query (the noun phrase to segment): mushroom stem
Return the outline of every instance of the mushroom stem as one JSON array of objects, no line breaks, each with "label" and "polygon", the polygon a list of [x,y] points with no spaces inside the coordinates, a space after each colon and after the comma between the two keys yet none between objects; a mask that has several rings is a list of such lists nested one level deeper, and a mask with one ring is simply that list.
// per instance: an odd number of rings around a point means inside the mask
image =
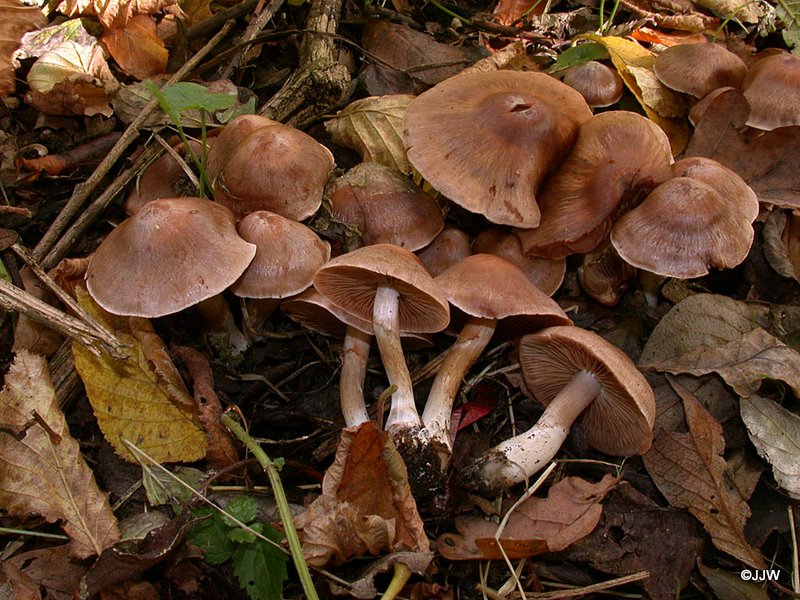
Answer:
[{"label": "mushroom stem", "polygon": [[372,336],[359,330],[354,327],[348,326],[342,349],[342,369],[340,383],[340,400],[342,413],[346,427],[354,427],[370,420],[364,399],[363,384],[365,379]]},{"label": "mushroom stem", "polygon": [[403,354],[399,329],[399,294],[394,288],[387,286],[379,286],[376,291],[373,310],[373,328],[382,361],[389,383],[396,386],[397,390],[392,396],[391,408],[386,423],[386,429],[421,427],[421,421],[414,401],[412,380]]},{"label": "mushroom stem", "polygon": [[466,373],[477,360],[491,339],[496,327],[496,320],[487,318],[471,317],[462,330],[457,340],[449,350],[444,361],[439,370],[431,388],[422,416],[422,423],[427,428],[432,440],[440,443],[439,450],[444,468],[449,461],[449,455],[452,451],[450,418],[454,401]]},{"label": "mushroom stem", "polygon": [[601,384],[593,374],[583,370],[576,373],[571,380],[553,399],[535,425],[525,432],[509,439],[496,446],[480,458],[473,469],[475,486],[494,492],[502,490],[527,479],[547,464],[556,454],[565,440],[574,421],[597,396],[601,390]]},{"label": "mushroom stem", "polygon": [[201,316],[204,322],[204,327],[213,344],[220,350],[236,355],[240,354],[248,349],[250,344],[242,332],[236,326],[233,314],[228,303],[221,294],[217,294],[196,304],[195,308]]}]

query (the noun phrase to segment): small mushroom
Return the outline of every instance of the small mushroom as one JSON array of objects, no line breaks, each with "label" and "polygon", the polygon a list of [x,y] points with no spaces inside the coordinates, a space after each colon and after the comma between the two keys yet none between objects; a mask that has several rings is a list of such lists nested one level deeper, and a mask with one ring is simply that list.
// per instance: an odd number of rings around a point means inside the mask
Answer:
[{"label": "small mushroom", "polygon": [[567,69],[563,77],[562,81],[580,93],[591,108],[600,108],[610,106],[616,103],[621,99],[624,89],[623,81],[615,70],[598,61],[589,61]]},{"label": "small mushroom", "polygon": [[416,253],[429,272],[435,277],[442,273],[459,261],[471,254],[469,235],[456,228],[449,227],[442,230],[427,246]]},{"label": "small mushroom", "polygon": [[526,384],[537,399],[546,405],[546,409],[536,424],[527,431],[501,443],[482,456],[466,473],[469,483],[480,490],[495,493],[525,480],[544,467],[557,453],[576,419],[580,418],[589,445],[606,454],[624,456],[644,453],[651,447],[655,414],[655,398],[652,389],[628,356],[596,334],[576,327],[557,326],[525,336],[520,340],[520,363]]},{"label": "small mushroom", "polygon": [[536,192],[543,178],[559,164],[573,143],[579,124],[591,117],[591,111],[580,94],[558,80],[543,73],[492,71],[457,75],[438,84],[412,101],[406,111],[404,123],[404,140],[410,162],[437,191],[469,211],[481,214],[494,223],[530,228],[539,224],[539,210],[536,203]]}]

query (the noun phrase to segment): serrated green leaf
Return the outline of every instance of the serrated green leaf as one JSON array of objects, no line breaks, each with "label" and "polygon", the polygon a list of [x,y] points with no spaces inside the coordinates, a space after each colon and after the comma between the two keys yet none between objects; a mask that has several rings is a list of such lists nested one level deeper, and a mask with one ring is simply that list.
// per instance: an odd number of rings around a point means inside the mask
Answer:
[{"label": "serrated green leaf", "polygon": [[189,538],[193,543],[204,551],[204,558],[208,563],[216,565],[226,562],[234,555],[234,544],[229,535],[229,528],[223,521],[220,514],[215,510],[208,508],[202,508],[193,511],[196,517],[206,517],[189,530]]},{"label": "serrated green leaf", "polygon": [[[225,511],[240,521],[246,524],[250,523],[256,518],[258,509],[256,501],[251,496],[238,496],[225,507]],[[224,523],[231,527],[239,527],[236,523],[225,515],[221,515]]]},{"label": "serrated green leaf", "polygon": [[[258,538],[252,533],[248,531],[241,529],[232,529],[229,533],[230,538],[236,543],[241,543],[246,544],[255,542]],[[261,529],[256,527],[259,524],[253,524],[252,528],[256,530]]]},{"label": "serrated green leaf", "polygon": [[[238,578],[241,586],[252,600],[279,600],[282,596],[283,584],[287,577],[287,571],[286,564],[289,557],[271,544],[261,539],[247,544],[238,544],[233,556],[234,571]],[[265,536],[278,543],[281,539],[281,534],[275,529],[270,526],[266,525],[263,532]]]},{"label": "serrated green leaf", "polygon": [[559,55],[555,63],[549,70],[551,74],[556,73],[592,60],[602,60],[610,58],[607,50],[603,45],[596,43],[587,43],[570,47]]}]

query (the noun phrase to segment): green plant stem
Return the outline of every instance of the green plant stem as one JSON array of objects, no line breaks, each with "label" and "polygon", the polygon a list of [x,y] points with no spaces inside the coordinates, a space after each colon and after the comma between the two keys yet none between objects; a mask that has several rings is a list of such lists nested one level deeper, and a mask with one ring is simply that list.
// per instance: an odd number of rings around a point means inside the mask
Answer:
[{"label": "green plant stem", "polygon": [[384,593],[381,597],[381,600],[394,600],[399,594],[411,575],[411,571],[407,565],[397,560],[394,564],[393,577]]},{"label": "green plant stem", "polygon": [[221,419],[222,423],[244,444],[257,460],[267,474],[271,484],[293,560],[306,596],[310,600],[318,600],[318,596],[316,591],[307,565],[304,559],[298,534],[295,528],[293,518],[277,468],[275,464],[249,434],[228,414],[222,414]]}]

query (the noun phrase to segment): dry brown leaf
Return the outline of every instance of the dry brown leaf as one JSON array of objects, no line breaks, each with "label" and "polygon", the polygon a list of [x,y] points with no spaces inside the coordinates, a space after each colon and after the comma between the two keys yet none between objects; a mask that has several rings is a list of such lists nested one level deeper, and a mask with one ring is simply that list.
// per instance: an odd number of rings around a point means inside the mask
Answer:
[{"label": "dry brown leaf", "polygon": [[306,512],[297,517],[297,528],[303,530],[303,552],[309,565],[319,567],[339,563],[352,557],[389,551],[429,552],[429,544],[409,486],[405,464],[387,434],[378,430],[373,422],[367,422],[356,428],[344,428],[334,462],[326,472],[322,486],[322,495],[313,501]]},{"label": "dry brown leaf", "polygon": [[12,59],[13,53],[20,44],[21,36],[28,31],[43,27],[48,21],[39,8],[26,6],[17,0],[0,0],[0,98],[13,93],[15,89],[14,70]]},{"label": "dry brown leaf", "polygon": [[761,583],[744,580],[739,571],[733,572],[707,567],[698,561],[698,569],[713,591],[717,598],[724,598],[727,600],[769,600],[770,597],[766,590]]},{"label": "dry brown leaf", "polygon": [[[660,28],[680,31],[697,32],[702,32],[713,27],[719,20],[691,9],[691,5],[684,7],[684,11],[679,11],[675,14],[667,14],[663,11],[666,6],[661,6],[662,1],[657,8],[651,0],[621,0],[620,4],[638,18],[646,18],[654,23]],[[672,5],[672,9],[680,8]],[[646,42],[655,40],[642,40]]]},{"label": "dry brown leaf", "polygon": [[102,36],[101,41],[107,48],[114,59],[124,72],[140,80],[164,73],[167,65],[168,53],[163,41],[157,34],[155,21],[149,15],[137,15],[128,21],[125,26],[110,29]]},{"label": "dry brown leaf", "polygon": [[62,0],[55,9],[69,16],[84,15],[96,15],[105,29],[116,27],[123,27],[134,15],[159,13],[163,8],[175,4],[175,0]]},{"label": "dry brown leaf", "polygon": [[745,23],[756,23],[764,12],[757,2],[742,2],[739,0],[692,0],[695,4],[708,9],[717,16],[724,19],[732,19],[741,21]]},{"label": "dry brown leaf", "polygon": [[782,276],[800,281],[800,217],[776,208],[769,211],[762,230],[763,244],[763,249],[765,257],[773,269]]},{"label": "dry brown leaf", "polygon": [[756,392],[764,379],[776,379],[786,382],[796,393],[800,393],[800,354],[756,324],[757,313],[747,305],[723,296],[699,293],[679,303],[662,319],[653,331],[641,355],[639,367],[674,373],[685,373],[693,375],[702,375],[713,372],[718,374],[741,396],[748,396]]},{"label": "dry brown leaf", "polygon": [[722,454],[725,444],[721,426],[685,388],[673,382],[674,389],[682,399],[689,433],[668,432],[662,429],[657,432],[651,449],[643,457],[646,468],[656,485],[672,506],[686,509],[700,521],[709,533],[715,546],[754,568],[764,568],[765,563],[759,551],[749,545],[744,536],[744,525],[750,515],[750,509],[731,481]]},{"label": "dry brown leaf", "polygon": [[603,512],[601,501],[617,485],[618,480],[607,474],[597,483],[588,482],[578,477],[566,477],[549,488],[547,498],[530,497],[517,506],[509,517],[497,543],[498,525],[478,517],[457,517],[455,522],[460,535],[444,534],[436,542],[442,556],[451,560],[494,559],[502,558],[501,545],[510,558],[522,558],[546,552],[560,551],[589,534],[596,526]]},{"label": "dry brown leaf", "polygon": [[2,572],[8,579],[12,587],[14,600],[25,600],[29,597],[25,592],[30,591],[34,593],[31,598],[41,600],[43,590],[49,600],[70,600],[79,596],[80,581],[86,570],[86,566],[79,561],[69,556],[69,545],[56,546],[22,552],[2,561]]},{"label": "dry brown leaf", "polygon": [[408,95],[392,95],[388,96],[372,97],[357,100],[346,107],[324,125],[336,144],[355,149],[361,154],[363,162],[373,161],[397,169],[406,174],[411,174],[412,168],[407,158],[403,138],[403,121],[406,108],[415,97]]},{"label": "dry brown leaf", "polygon": [[72,344],[75,367],[81,378],[103,434],[121,457],[132,462],[136,461],[122,441],[128,440],[158,462],[194,461],[204,457],[207,449],[206,435],[198,423],[195,403],[189,395],[163,344],[146,319],[113,316],[97,306],[82,288],[77,288],[78,301],[84,309],[117,335],[120,340],[129,346],[126,360],[119,361],[106,354],[98,357],[79,344]]},{"label": "dry brown leaf", "polygon": [[523,17],[529,15],[541,15],[549,4],[544,0],[499,0],[492,13],[495,21],[502,25],[510,26]]},{"label": "dry brown leaf", "polygon": [[794,499],[800,499],[800,416],[784,408],[772,400],[755,395],[741,400],[740,405],[741,416],[748,430],[750,438],[760,456],[769,462],[772,466],[776,482]]},{"label": "dry brown leaf", "polygon": [[70,549],[72,557],[81,558],[99,554],[119,539],[117,523],[105,494],[98,488],[92,472],[83,460],[78,443],[71,435],[57,401],[46,362],[43,358],[23,350],[18,353],[5,379],[5,386],[0,394],[0,423],[4,424],[0,436],[0,504],[7,513],[18,516],[37,514],[51,522],[62,520],[65,533],[71,538]]},{"label": "dry brown leaf", "polygon": [[[17,323],[14,329],[14,343],[12,348],[14,352],[23,349],[45,357],[50,357],[56,352],[63,341],[63,336],[58,332],[40,322],[34,320],[21,312],[17,319]],[[37,298],[51,304],[55,304],[55,294],[26,266],[20,270],[20,275],[25,291],[30,293]]]}]

